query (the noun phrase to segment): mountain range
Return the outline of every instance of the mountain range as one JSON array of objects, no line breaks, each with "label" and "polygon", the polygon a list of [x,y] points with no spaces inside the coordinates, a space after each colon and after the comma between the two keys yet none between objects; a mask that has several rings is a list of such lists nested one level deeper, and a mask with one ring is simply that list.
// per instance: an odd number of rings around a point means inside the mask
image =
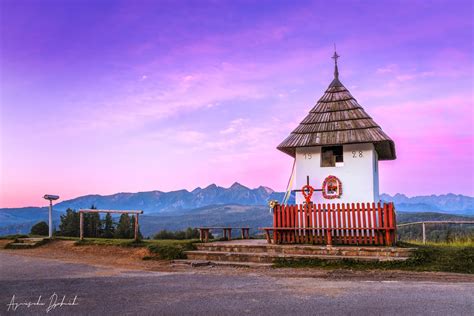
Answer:
[{"label": "mountain range", "polygon": [[[271,217],[266,206],[269,200],[282,200],[285,192],[277,192],[267,187],[262,186],[252,189],[235,182],[229,189],[212,184],[204,188],[197,188],[191,191],[183,190],[167,192],[155,191],[132,193],[119,193],[111,195],[88,195],[60,202],[54,205],[53,220],[57,226],[61,214],[69,208],[75,209],[88,208],[93,205],[100,209],[139,209],[144,211],[145,216],[142,216],[142,224],[145,228],[150,223],[154,223],[156,228],[163,227],[163,229],[172,227],[177,228],[196,225],[196,219],[207,218],[206,225],[229,225],[235,222],[245,222],[249,225],[255,221],[262,224],[271,224]],[[474,198],[468,196],[451,194],[408,197],[402,194],[391,196],[387,194],[381,194],[381,200],[394,203],[398,212],[433,212],[466,215],[470,216],[474,215]],[[47,207],[26,207],[22,208],[0,208],[0,235],[14,233],[23,233],[28,232],[31,226],[36,222],[47,219]],[[294,203],[294,196],[291,196],[289,203]],[[211,212],[214,219],[210,220]]]}]

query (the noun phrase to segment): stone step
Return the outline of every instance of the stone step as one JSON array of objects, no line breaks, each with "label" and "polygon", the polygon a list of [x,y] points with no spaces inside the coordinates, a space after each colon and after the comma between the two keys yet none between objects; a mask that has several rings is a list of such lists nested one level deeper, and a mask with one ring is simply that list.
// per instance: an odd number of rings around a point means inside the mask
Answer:
[{"label": "stone step", "polygon": [[27,249],[37,247],[42,245],[48,242],[50,240],[47,238],[19,238],[14,241],[10,243],[5,246],[6,249]]},{"label": "stone step", "polygon": [[45,238],[37,237],[29,237],[27,238],[18,238],[17,241],[20,242],[31,243],[40,242],[44,241]]},{"label": "stone step", "polygon": [[180,260],[175,260],[171,263],[176,264],[182,264],[189,265],[194,267],[209,266],[223,266],[240,267],[261,268],[265,268],[272,267],[272,263],[266,263],[244,262],[221,261],[196,260],[190,260],[182,259]]},{"label": "stone step", "polygon": [[27,249],[36,247],[36,243],[25,243],[17,242],[13,242],[8,244],[4,247],[7,249]]},{"label": "stone step", "polygon": [[187,251],[186,253],[188,260],[199,260],[217,262],[217,261],[232,262],[247,262],[266,263],[271,264],[277,259],[285,259],[290,260],[307,259],[336,260],[351,259],[357,261],[403,261],[408,259],[408,257],[368,256],[329,255],[299,254],[264,253],[227,252],[213,251],[202,251],[199,250],[195,251]]},{"label": "stone step", "polygon": [[208,243],[209,244],[195,244],[198,251],[219,252],[250,253],[260,253],[298,255],[315,255],[350,256],[356,256],[395,257],[409,257],[414,249],[410,248],[384,247],[346,247],[329,247],[325,246],[303,245],[238,245],[240,244],[228,245]]}]

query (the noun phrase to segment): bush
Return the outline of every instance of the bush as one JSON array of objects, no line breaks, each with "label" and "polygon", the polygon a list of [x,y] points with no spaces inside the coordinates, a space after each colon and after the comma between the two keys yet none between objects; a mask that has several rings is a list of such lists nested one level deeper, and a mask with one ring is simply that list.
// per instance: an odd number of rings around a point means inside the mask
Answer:
[{"label": "bush", "polygon": [[32,226],[31,231],[30,233],[33,235],[48,236],[49,234],[49,227],[47,223],[43,221]]},{"label": "bush", "polygon": [[[173,231],[163,230],[154,235],[153,239],[171,239],[176,240],[195,239],[199,239],[199,230],[195,228],[188,227],[185,231]],[[213,239],[213,237],[211,233],[210,232],[209,237],[209,238]]]},{"label": "bush", "polygon": [[[185,259],[186,257],[185,251],[191,250],[195,249],[191,241],[187,243],[175,244],[157,244],[149,245],[148,248],[152,254],[158,254],[159,259],[168,260],[181,259]],[[150,259],[149,257],[145,259]]]}]

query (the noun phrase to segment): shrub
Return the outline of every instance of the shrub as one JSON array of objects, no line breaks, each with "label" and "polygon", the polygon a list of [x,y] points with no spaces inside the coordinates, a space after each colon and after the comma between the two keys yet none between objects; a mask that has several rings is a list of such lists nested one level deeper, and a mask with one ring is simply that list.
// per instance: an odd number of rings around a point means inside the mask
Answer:
[{"label": "shrub", "polygon": [[[199,230],[195,228],[188,227],[186,230],[182,231],[174,231],[162,230],[158,232],[158,233],[154,235],[153,239],[172,239],[177,240],[194,239],[198,239],[199,237]],[[209,237],[209,238],[213,238],[212,234],[210,232]]]},{"label": "shrub", "polygon": [[158,255],[159,259],[168,260],[181,259],[185,259],[186,257],[185,251],[191,250],[195,249],[191,241],[187,243],[175,244],[171,243],[167,244],[157,244],[149,245],[148,248],[150,252]]},{"label": "shrub", "polygon": [[49,234],[49,227],[47,223],[43,221],[32,226],[31,231],[30,233],[33,235],[48,236]]}]

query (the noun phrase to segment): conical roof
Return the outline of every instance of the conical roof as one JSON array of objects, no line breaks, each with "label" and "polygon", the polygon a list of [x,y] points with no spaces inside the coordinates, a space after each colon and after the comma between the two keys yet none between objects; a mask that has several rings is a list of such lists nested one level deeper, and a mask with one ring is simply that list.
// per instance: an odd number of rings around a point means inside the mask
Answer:
[{"label": "conical roof", "polygon": [[313,108],[300,124],[277,148],[281,151],[295,157],[296,148],[302,147],[323,146],[363,143],[373,143],[378,155],[378,160],[391,160],[396,159],[395,147],[394,143],[388,135],[384,133],[380,126],[368,115],[357,101],[339,80],[338,76],[337,61],[337,54],[335,54],[336,65],[335,68],[335,77],[324,94]]}]

